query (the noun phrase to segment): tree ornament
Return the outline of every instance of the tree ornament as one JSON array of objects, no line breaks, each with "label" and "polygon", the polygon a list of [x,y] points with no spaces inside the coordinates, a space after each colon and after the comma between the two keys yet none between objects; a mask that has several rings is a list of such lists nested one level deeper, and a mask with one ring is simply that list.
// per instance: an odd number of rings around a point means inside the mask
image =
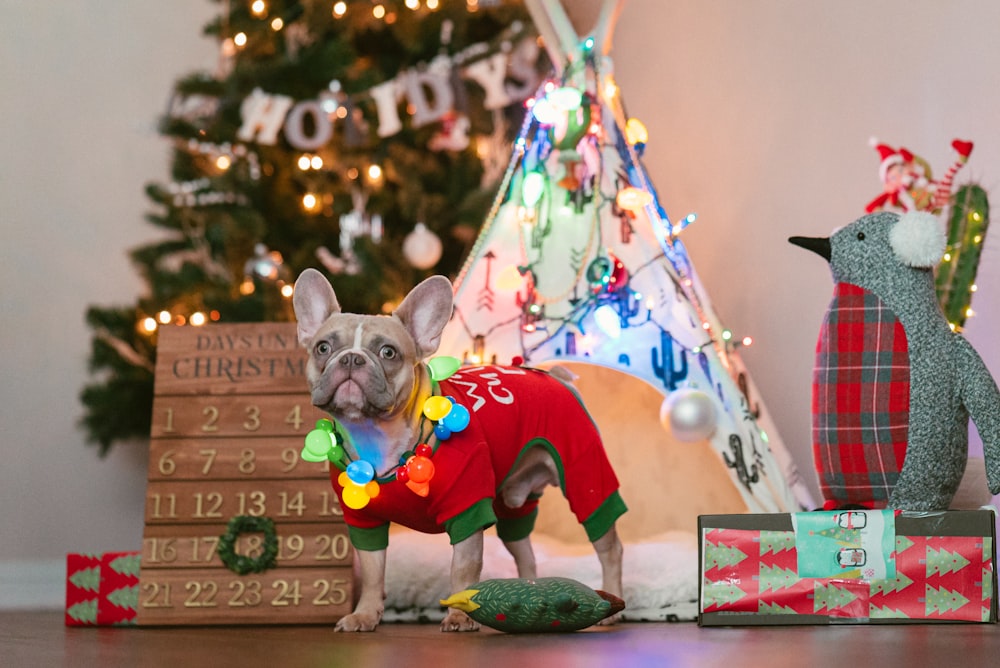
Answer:
[{"label": "tree ornament", "polygon": [[254,246],[254,256],[248,259],[244,264],[244,277],[251,280],[255,278],[271,282],[289,279],[289,272],[279,251],[270,251],[265,244],[259,243]]},{"label": "tree ornament", "polygon": [[716,431],[717,421],[715,402],[709,395],[699,390],[691,388],[681,388],[670,393],[661,404],[660,421],[664,428],[669,430],[676,439],[685,442],[697,442],[708,438]]},{"label": "tree ornament", "polygon": [[403,244],[403,253],[409,263],[417,269],[429,269],[437,264],[442,255],[442,243],[439,237],[426,227],[425,223],[417,223],[413,231],[405,237]]}]

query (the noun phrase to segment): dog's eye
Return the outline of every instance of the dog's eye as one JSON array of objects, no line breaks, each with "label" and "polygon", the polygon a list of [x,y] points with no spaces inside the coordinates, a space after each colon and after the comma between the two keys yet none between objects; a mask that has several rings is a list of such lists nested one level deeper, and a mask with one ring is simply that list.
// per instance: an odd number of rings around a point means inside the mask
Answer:
[{"label": "dog's eye", "polygon": [[380,348],[379,354],[382,359],[391,360],[396,358],[398,354],[397,350],[393,346],[385,345]]},{"label": "dog's eye", "polygon": [[329,343],[324,341],[320,341],[315,347],[315,351],[317,355],[321,356],[325,356],[329,355],[332,349]]}]

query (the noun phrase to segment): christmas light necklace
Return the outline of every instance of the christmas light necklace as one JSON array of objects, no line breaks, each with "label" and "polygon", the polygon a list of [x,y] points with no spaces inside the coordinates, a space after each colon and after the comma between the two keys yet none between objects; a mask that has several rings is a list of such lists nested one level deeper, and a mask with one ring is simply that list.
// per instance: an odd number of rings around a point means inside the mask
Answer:
[{"label": "christmas light necklace", "polygon": [[[426,497],[429,492],[429,484],[434,475],[434,465],[431,458],[436,449],[425,441],[434,435],[439,445],[454,433],[464,430],[469,425],[470,417],[469,410],[449,397],[433,394],[424,401],[418,432],[417,444],[402,455],[397,466],[385,476],[377,477],[374,465],[365,459],[352,459],[344,447],[345,435],[332,420],[325,418],[318,420],[315,428],[306,435],[301,455],[303,460],[316,463],[329,461],[341,471],[337,482],[342,488],[342,501],[351,509],[361,509],[379,494],[381,484],[399,481],[419,496]],[[438,382],[452,376],[462,363],[455,357],[435,357],[426,362],[433,385],[433,392],[437,392]],[[425,435],[425,425],[428,420],[434,425]]]}]

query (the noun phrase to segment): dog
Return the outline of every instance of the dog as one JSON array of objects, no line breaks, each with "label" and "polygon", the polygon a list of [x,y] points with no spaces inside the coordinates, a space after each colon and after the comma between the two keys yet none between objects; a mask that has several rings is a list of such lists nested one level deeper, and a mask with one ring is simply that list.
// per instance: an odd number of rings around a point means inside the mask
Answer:
[{"label": "dog", "polygon": [[[447,379],[433,380],[425,360],[435,353],[454,308],[451,282],[443,276],[432,276],[414,287],[390,316],[343,313],[331,284],[317,269],[306,269],[295,282],[293,302],[299,343],[308,350],[307,376],[313,404],[333,416],[337,441],[343,444],[346,462],[368,462],[375,478],[367,483],[363,508],[344,501],[345,483],[340,470],[332,467],[331,480],[339,496],[360,571],[360,591],[354,611],[338,621],[336,631],[373,631],[384,613],[386,547],[390,521],[428,533],[448,532],[453,548],[449,594],[469,588],[479,580],[482,567],[484,529],[496,524],[498,534],[515,561],[519,578],[535,579],[538,574],[530,540],[539,495],[548,486],[559,486],[592,542],[602,567],[602,588],[617,597],[622,595],[622,546],[614,524],[626,510],[596,427],[574,391],[547,372],[520,366],[464,367]],[[428,398],[444,396],[467,408],[468,424],[459,432],[435,435],[424,409]],[[433,463],[433,477],[422,487],[398,472],[418,451]],[[466,613],[451,607],[441,625],[442,631],[474,631],[480,627]]]}]

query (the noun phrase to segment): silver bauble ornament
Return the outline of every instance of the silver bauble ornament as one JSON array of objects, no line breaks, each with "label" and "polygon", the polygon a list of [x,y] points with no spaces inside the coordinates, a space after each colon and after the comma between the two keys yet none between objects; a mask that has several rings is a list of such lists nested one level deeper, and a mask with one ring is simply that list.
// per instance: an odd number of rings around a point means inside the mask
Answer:
[{"label": "silver bauble ornament", "polygon": [[417,223],[413,231],[405,237],[402,248],[404,256],[411,265],[418,269],[429,269],[437,264],[442,254],[442,243],[439,237],[422,223]]},{"label": "silver bauble ornament", "polygon": [[660,409],[660,421],[664,428],[670,431],[677,440],[684,442],[697,442],[708,438],[715,432],[717,425],[717,413],[714,399],[700,390],[689,388],[682,388],[672,392],[664,399]]}]

